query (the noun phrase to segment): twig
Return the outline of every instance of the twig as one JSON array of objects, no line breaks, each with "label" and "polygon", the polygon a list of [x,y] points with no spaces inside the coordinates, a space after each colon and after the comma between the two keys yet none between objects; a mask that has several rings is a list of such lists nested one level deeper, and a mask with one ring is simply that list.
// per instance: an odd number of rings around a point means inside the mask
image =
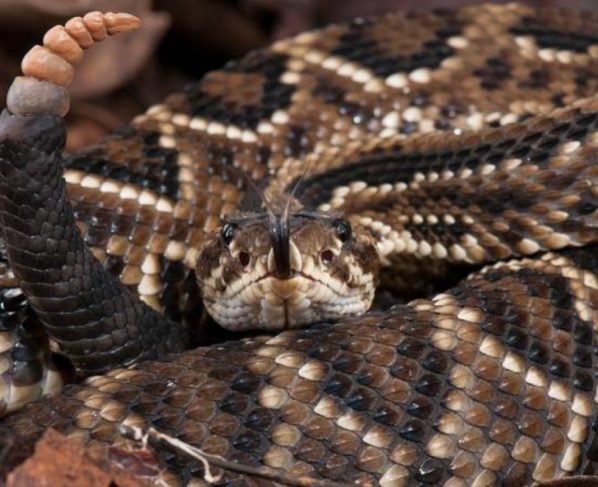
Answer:
[{"label": "twig", "polygon": [[144,432],[142,428],[134,426],[127,426],[121,425],[120,429],[122,434],[137,441],[141,441],[143,445],[147,444],[148,438],[152,438],[166,443],[175,449],[201,462],[204,467],[204,480],[210,484],[221,480],[222,474],[215,476],[211,473],[210,466],[215,466],[227,471],[263,478],[294,487],[341,487],[349,485],[330,481],[317,479],[305,476],[298,476],[278,471],[272,468],[264,466],[260,467],[254,467],[227,460],[221,456],[209,454],[200,449],[164,433],[158,431],[151,427]]}]

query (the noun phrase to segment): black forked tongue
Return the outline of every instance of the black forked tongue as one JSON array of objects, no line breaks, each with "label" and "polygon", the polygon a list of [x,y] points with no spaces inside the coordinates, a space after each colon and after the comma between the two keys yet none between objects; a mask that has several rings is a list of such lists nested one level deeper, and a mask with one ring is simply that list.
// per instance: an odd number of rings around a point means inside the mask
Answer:
[{"label": "black forked tongue", "polygon": [[289,220],[287,215],[280,216],[270,213],[270,236],[272,248],[274,254],[275,266],[275,276],[280,279],[289,278],[291,274],[289,242]]}]

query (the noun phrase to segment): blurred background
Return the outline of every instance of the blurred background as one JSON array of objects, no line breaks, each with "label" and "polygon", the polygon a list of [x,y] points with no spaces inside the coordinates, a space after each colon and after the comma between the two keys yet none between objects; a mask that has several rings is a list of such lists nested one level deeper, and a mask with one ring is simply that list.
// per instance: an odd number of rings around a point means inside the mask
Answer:
[{"label": "blurred background", "polygon": [[[46,30],[57,23],[63,24],[68,18],[93,10],[134,13],[143,20],[142,28],[134,34],[118,36],[108,42],[98,44],[88,53],[76,71],[76,78],[71,88],[72,104],[68,120],[69,130],[67,149],[71,151],[94,142],[188,82],[200,78],[205,72],[218,68],[231,59],[239,58],[248,51],[268,44],[275,39],[290,36],[305,30],[355,17],[400,10],[422,10],[482,3],[475,0],[0,0],[0,28],[3,34],[0,49],[0,88],[2,99],[13,77],[19,73],[20,60],[30,47],[40,42]],[[540,7],[561,6],[598,10],[598,0],[529,0],[522,3]]]}]

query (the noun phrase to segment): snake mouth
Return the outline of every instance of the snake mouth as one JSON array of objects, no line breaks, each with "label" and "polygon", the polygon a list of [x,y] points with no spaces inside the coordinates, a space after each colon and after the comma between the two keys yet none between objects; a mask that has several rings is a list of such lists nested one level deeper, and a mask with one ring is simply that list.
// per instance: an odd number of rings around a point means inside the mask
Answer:
[{"label": "snake mouth", "polygon": [[[247,287],[257,285],[269,279],[271,279],[281,283],[290,282],[294,280],[303,278],[313,283],[322,285],[329,289],[332,292],[336,294],[340,294],[341,289],[336,289],[326,282],[302,271],[294,271],[289,277],[281,278],[276,276],[275,272],[269,271],[248,282],[244,282],[242,287],[230,295],[229,294],[229,299],[234,299],[239,297],[244,292]],[[282,300],[286,299],[284,297],[279,295]],[[339,283],[339,288],[342,287]]]},{"label": "snake mouth", "polygon": [[274,272],[267,271],[249,280],[245,275],[229,285],[228,292],[221,292],[216,299],[204,300],[211,315],[225,328],[237,330],[255,328],[284,330],[299,327],[311,322],[334,319],[340,316],[359,314],[369,307],[374,292],[359,288],[353,288],[340,281],[335,281],[332,277],[328,280],[321,279],[313,274],[302,270],[296,271],[288,278],[277,277]]}]

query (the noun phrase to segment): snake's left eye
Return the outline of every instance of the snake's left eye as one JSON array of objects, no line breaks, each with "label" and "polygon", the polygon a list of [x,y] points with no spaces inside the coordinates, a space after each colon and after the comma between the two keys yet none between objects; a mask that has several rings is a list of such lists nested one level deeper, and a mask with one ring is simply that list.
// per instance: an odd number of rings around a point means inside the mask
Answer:
[{"label": "snake's left eye", "polygon": [[222,227],[221,232],[221,237],[224,244],[228,246],[231,242],[233,240],[236,227],[233,223],[227,223]]},{"label": "snake's left eye", "polygon": [[350,223],[344,220],[334,220],[334,225],[338,238],[344,243],[348,241],[351,238],[352,232]]}]

